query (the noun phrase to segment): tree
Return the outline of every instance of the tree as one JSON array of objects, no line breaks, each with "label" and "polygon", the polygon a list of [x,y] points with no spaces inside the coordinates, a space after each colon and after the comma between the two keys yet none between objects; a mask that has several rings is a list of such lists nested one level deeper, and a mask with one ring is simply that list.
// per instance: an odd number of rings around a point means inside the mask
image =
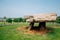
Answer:
[{"label": "tree", "polygon": [[6,19],[6,16],[4,16],[3,19]]},{"label": "tree", "polygon": [[59,23],[60,23],[60,17],[59,15],[56,19],[56,22]]},{"label": "tree", "polygon": [[15,22],[19,22],[18,18],[14,18],[13,22],[14,21]]},{"label": "tree", "polygon": [[21,17],[19,18],[14,18],[14,20],[12,21],[17,22],[26,22],[26,19],[25,19]]},{"label": "tree", "polygon": [[20,17],[19,20],[19,22],[23,22],[23,18]]},{"label": "tree", "polygon": [[12,21],[17,22],[23,22],[25,20],[21,17],[19,18],[14,18],[14,20]]},{"label": "tree", "polygon": [[12,18],[9,18],[5,20],[7,21],[5,22],[12,23]]}]

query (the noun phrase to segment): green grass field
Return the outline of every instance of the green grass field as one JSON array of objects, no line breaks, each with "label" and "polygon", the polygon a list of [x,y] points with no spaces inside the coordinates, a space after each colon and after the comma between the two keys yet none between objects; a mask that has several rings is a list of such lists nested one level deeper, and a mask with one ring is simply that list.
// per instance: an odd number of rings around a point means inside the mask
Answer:
[{"label": "green grass field", "polygon": [[[33,34],[35,35],[26,34],[23,34],[23,31],[19,30],[20,31],[16,30],[16,28],[26,26],[28,26],[28,23],[13,23],[15,24],[5,23],[7,24],[0,23],[0,40],[60,40],[60,27],[59,29],[60,25],[50,24],[52,23],[47,23],[46,27],[47,25],[47,27],[51,27],[51,30],[54,30],[50,33],[49,33],[42,35]],[[58,27],[56,28],[52,27],[54,26]],[[3,26],[2,27],[2,25],[3,25]]]}]

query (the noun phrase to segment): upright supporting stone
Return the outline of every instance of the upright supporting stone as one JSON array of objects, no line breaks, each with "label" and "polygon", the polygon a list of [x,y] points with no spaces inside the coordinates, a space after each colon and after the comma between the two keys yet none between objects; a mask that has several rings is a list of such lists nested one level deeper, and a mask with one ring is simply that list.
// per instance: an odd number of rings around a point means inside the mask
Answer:
[{"label": "upright supporting stone", "polygon": [[39,26],[37,26],[41,29],[46,29],[46,22],[39,22]]},{"label": "upright supporting stone", "polygon": [[29,29],[33,29],[34,25],[34,22],[30,22],[30,26]]}]

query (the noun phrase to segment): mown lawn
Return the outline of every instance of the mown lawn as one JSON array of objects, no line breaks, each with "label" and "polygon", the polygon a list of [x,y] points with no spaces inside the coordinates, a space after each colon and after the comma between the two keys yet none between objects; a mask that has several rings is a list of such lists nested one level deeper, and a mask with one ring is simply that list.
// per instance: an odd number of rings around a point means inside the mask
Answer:
[{"label": "mown lawn", "polygon": [[[27,34],[23,34],[23,31],[21,30],[17,31],[19,30],[16,30],[16,28],[26,26],[28,26],[28,23],[22,23],[10,24],[8,23],[2,26],[1,26],[0,27],[0,40],[60,40],[60,28],[54,28],[51,26],[55,26],[55,23],[54,25],[49,23],[47,23],[47,27],[51,27],[51,28],[52,32],[50,33],[49,33],[42,35],[32,34],[34,35]],[[57,27],[59,27],[58,25]],[[8,25],[7,26],[7,24],[8,24]],[[0,24],[1,25],[1,23]]]}]

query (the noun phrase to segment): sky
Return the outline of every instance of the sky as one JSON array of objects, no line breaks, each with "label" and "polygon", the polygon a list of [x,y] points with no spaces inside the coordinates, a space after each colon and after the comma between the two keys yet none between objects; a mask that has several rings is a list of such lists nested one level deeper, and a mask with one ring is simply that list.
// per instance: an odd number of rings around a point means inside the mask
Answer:
[{"label": "sky", "polygon": [[54,12],[52,13],[57,13],[58,16],[60,16],[60,0],[0,0],[0,17],[5,17],[3,16],[10,17],[23,17],[25,15],[40,14],[43,13],[49,13]]}]

